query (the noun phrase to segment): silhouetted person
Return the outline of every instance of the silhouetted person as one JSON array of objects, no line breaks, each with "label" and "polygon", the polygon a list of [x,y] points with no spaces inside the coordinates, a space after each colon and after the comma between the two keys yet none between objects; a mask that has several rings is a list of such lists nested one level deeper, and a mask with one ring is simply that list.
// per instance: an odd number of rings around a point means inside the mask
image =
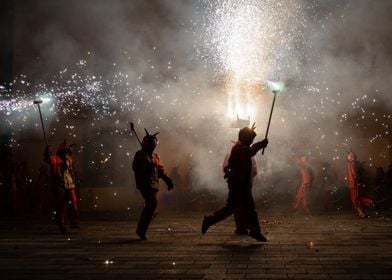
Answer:
[{"label": "silhouetted person", "polygon": [[56,153],[51,153],[49,146],[46,147],[44,155],[45,162],[47,162],[50,166],[51,179],[56,196],[56,215],[57,221],[60,231],[64,234],[66,233],[65,222],[65,218],[68,208],[70,208],[70,224],[71,228],[79,228],[78,217],[78,208],[77,197],[75,189],[75,180],[73,174],[73,162],[71,149],[67,145],[65,139],[64,142],[60,143]]},{"label": "silhouetted person", "polygon": [[253,129],[246,127],[239,131],[238,141],[234,145],[231,150],[230,156],[228,160],[228,164],[225,170],[225,177],[228,183],[229,192],[227,201],[224,207],[209,215],[204,217],[202,225],[202,233],[205,234],[209,227],[223,220],[233,214],[236,208],[240,207],[244,210],[248,227],[250,231],[249,235],[257,240],[266,242],[268,240],[262,235],[252,194],[252,157],[255,156],[258,151],[267,146],[269,140],[265,139],[252,145],[251,146],[256,135]]},{"label": "silhouetted person", "polygon": [[374,167],[376,168],[376,172],[373,185],[374,187],[373,191],[375,199],[379,205],[384,209],[386,205],[387,206],[389,198],[388,196],[387,179],[386,175],[384,171],[383,167]]},{"label": "silhouetted person", "polygon": [[37,210],[39,214],[41,214],[45,211],[49,209],[49,198],[48,194],[50,193],[49,189],[49,185],[48,170],[47,165],[42,164],[39,169],[39,173],[37,179],[36,178],[34,189],[36,202],[37,204]]},{"label": "silhouetted person", "polygon": [[30,214],[32,211],[34,202],[32,181],[27,162],[26,160],[21,160],[17,166],[16,171],[16,190],[17,190],[16,194],[17,198],[16,209],[15,209],[17,213],[23,213]]},{"label": "silhouetted person", "polygon": [[[235,234],[239,235],[243,235],[248,234],[248,229],[247,218],[245,210],[241,205],[237,205],[234,211],[233,215],[235,223],[236,228],[235,230]],[[253,156],[252,158],[252,180],[257,174],[257,165],[255,160]],[[225,157],[223,164],[223,171],[225,174],[225,171],[229,163],[230,152]]]},{"label": "silhouetted person", "polygon": [[387,169],[385,180],[385,185],[387,202],[385,206],[386,209],[392,208],[392,164],[389,164],[388,171]]},{"label": "silhouetted person", "polygon": [[389,165],[386,175],[387,181],[389,178],[392,182],[392,164],[389,164]]},{"label": "silhouetted person", "polygon": [[0,215],[4,215],[4,216],[12,214],[12,197],[15,173],[14,163],[13,158],[13,153],[10,143],[11,145],[10,136],[2,134],[0,137]]},{"label": "silhouetted person", "polygon": [[301,174],[301,184],[298,189],[293,207],[295,211],[296,210],[300,207],[302,207],[305,213],[308,214],[309,212],[309,191],[311,187],[313,180],[313,172],[308,163],[308,158],[305,154],[301,156],[295,157],[295,160]]},{"label": "silhouetted person", "polygon": [[157,199],[157,193],[159,189],[159,177],[167,184],[169,191],[174,187],[171,179],[165,171],[161,160],[158,154],[153,152],[158,143],[156,136],[158,133],[150,135],[146,129],[146,135],[142,141],[142,149],[136,152],[132,165],[135,176],[136,186],[140,192],[144,200],[144,208],[140,217],[136,232],[139,237],[143,240],[145,240],[147,230],[156,210],[158,202]]}]

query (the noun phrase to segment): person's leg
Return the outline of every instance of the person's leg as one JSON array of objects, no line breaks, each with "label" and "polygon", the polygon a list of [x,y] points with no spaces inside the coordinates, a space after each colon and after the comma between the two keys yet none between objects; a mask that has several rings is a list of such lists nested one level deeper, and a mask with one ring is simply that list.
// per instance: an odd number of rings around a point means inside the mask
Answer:
[{"label": "person's leg", "polygon": [[350,187],[350,191],[351,199],[354,209],[361,218],[365,218],[366,216],[362,209],[361,210],[361,205],[358,192],[358,187],[356,186],[354,187]]},{"label": "person's leg", "polygon": [[225,206],[219,209],[213,213],[207,216],[205,216],[202,225],[202,233],[205,234],[210,226],[211,226],[223,220],[233,214],[234,208],[235,208],[237,203],[236,202],[237,198],[236,196],[236,192],[229,190],[229,193],[227,201]]},{"label": "person's leg", "polygon": [[350,195],[352,204],[354,209],[356,210],[358,208],[357,197],[357,189],[355,187],[351,187],[350,190]]},{"label": "person's leg", "polygon": [[310,213],[309,212],[309,200],[308,202],[309,196],[309,184],[305,183],[304,185],[303,183],[303,190],[304,188],[303,192],[304,194],[302,200],[303,204],[303,208],[306,214]]},{"label": "person's leg", "polygon": [[76,193],[75,189],[73,189],[69,191],[69,201],[71,202],[69,206],[70,208],[70,224],[72,228],[79,228],[78,213],[78,202]]},{"label": "person's leg", "polygon": [[295,210],[298,209],[303,202],[304,194],[304,192],[303,183],[299,188],[296,195],[295,201],[293,207]]},{"label": "person's leg", "polygon": [[146,239],[145,235],[148,229],[150,223],[153,217],[158,204],[157,197],[157,191],[156,191],[152,189],[150,190],[145,190],[141,191],[144,201],[144,208],[140,217],[136,232],[138,232],[137,233],[141,239]]},{"label": "person's leg", "polygon": [[246,215],[243,207],[239,205],[237,205],[234,210],[234,212],[233,214],[236,227],[235,233],[238,234],[247,234],[248,232],[248,227],[246,217]]},{"label": "person's leg", "polygon": [[59,189],[58,191],[57,204],[57,210],[56,214],[57,218],[57,222],[60,230],[63,234],[66,233],[65,224],[65,218],[67,207],[67,195],[68,197],[67,191],[63,189]]},{"label": "person's leg", "polygon": [[252,194],[251,189],[245,191],[241,197],[241,204],[244,208],[246,212],[247,220],[249,225],[250,233],[249,231],[249,236],[259,241],[261,241],[266,242],[267,240],[265,236],[261,233],[261,229],[258,218],[258,214],[257,214]]}]

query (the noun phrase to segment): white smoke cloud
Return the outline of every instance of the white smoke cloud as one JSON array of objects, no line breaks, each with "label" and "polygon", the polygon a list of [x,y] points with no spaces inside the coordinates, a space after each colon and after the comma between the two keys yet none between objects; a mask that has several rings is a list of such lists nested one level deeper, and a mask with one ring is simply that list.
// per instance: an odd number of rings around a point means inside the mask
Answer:
[{"label": "white smoke cloud", "polygon": [[[211,10],[219,1],[49,1],[31,1],[31,15],[26,19],[20,9],[15,21],[33,24],[31,42],[26,48],[33,47],[34,58],[15,59],[32,84],[44,81],[46,88],[51,88],[57,101],[56,108],[60,121],[53,124],[57,129],[53,138],[68,136],[65,127],[71,116],[86,114],[89,134],[84,130],[75,137],[80,140],[84,132],[97,147],[96,152],[98,158],[103,153],[99,143],[109,144],[119,155],[112,164],[114,169],[122,167],[131,175],[129,162],[137,146],[135,138],[130,145],[127,124],[132,119],[140,132],[144,126],[151,131],[161,131],[159,150],[168,168],[193,162],[192,175],[195,187],[214,190],[220,193],[225,191],[221,170],[221,164],[226,153],[230,150],[231,140],[236,140],[237,130],[230,128],[230,120],[226,118],[226,91],[219,79],[222,65],[210,50],[217,46],[206,41],[211,34]],[[261,176],[285,175],[291,163],[288,157],[291,153],[310,153],[313,162],[322,161],[336,162],[341,168],[344,164],[344,155],[338,145],[344,142],[357,149],[357,138],[371,140],[377,133],[387,138],[390,131],[391,85],[391,54],[389,46],[391,41],[391,20],[388,13],[392,8],[388,1],[299,1],[294,14],[286,17],[286,29],[277,37],[288,38],[278,60],[280,67],[273,68],[275,63],[269,63],[266,70],[286,82],[286,90],[278,97],[271,128],[270,144],[264,157],[257,156]],[[267,91],[254,101],[259,109],[256,119],[258,140],[263,138],[272,97]],[[284,10],[289,11],[293,1],[250,1],[262,11],[269,6],[263,4],[286,5]],[[16,45],[23,51],[22,41],[30,31],[18,24]],[[22,123],[31,117],[31,113],[20,111],[9,117]],[[103,85],[95,91],[86,90],[86,85]],[[102,131],[113,132],[113,141],[102,135]],[[31,86],[22,90],[34,94],[38,87]],[[377,140],[370,145],[382,145]],[[67,73],[59,75],[65,68]],[[258,38],[263,39],[263,33]]]}]

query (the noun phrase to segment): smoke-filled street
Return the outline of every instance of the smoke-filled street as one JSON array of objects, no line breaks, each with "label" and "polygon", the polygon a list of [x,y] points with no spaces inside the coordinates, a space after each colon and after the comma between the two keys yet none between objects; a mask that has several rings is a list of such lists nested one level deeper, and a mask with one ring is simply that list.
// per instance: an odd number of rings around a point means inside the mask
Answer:
[{"label": "smoke-filled street", "polygon": [[[47,278],[71,278],[80,275],[89,278],[213,278],[382,278],[390,273],[389,237],[392,197],[392,2],[387,0],[133,0],[9,0],[0,2],[0,200],[1,234],[5,240],[0,271],[9,278],[34,278],[48,272]],[[167,265],[165,255],[176,266]]]}]

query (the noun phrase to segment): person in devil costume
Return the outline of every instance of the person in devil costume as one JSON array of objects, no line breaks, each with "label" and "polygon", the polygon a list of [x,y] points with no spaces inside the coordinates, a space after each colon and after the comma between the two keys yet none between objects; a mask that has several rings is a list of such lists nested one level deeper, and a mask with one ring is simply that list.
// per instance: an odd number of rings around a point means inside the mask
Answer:
[{"label": "person in devil costume", "polygon": [[152,134],[151,136],[145,128],[146,134],[141,143],[141,150],[136,152],[132,165],[135,177],[136,185],[137,188],[140,192],[144,200],[144,207],[137,226],[136,233],[142,240],[146,240],[146,233],[150,223],[155,213],[158,204],[157,197],[157,193],[159,189],[159,177],[167,184],[168,190],[171,190],[174,186],[172,181],[165,171],[161,160],[158,154],[154,152],[158,142],[156,135],[159,133]]},{"label": "person in devil costume", "polygon": [[364,218],[369,217],[363,212],[362,206],[371,207],[375,208],[377,211],[377,206],[371,198],[365,196],[363,192],[364,192],[364,186],[361,181],[361,177],[362,173],[361,163],[357,160],[357,156],[353,151],[349,151],[347,154],[348,181],[349,185],[351,199],[352,205],[359,217]]},{"label": "person in devil costume", "polygon": [[[238,204],[234,211],[233,215],[235,223],[236,228],[234,232],[235,234],[240,235],[247,235],[248,233],[246,214],[242,206]],[[254,179],[257,175],[257,165],[256,161],[254,157],[252,157],[252,179]],[[227,153],[225,157],[224,161],[222,165],[224,174],[229,162],[230,153]]]},{"label": "person in devil costume", "polygon": [[78,205],[75,187],[75,182],[73,174],[73,161],[71,149],[72,145],[68,147],[65,139],[63,142],[59,144],[56,154],[50,151],[50,146],[47,146],[44,153],[44,159],[50,166],[51,182],[56,202],[56,215],[57,221],[60,231],[66,235],[65,220],[66,213],[69,209],[70,217],[70,224],[71,228],[79,228],[78,217]]},{"label": "person in devil costume", "polygon": [[294,156],[296,161],[296,163],[300,171],[301,175],[301,184],[297,192],[294,204],[293,206],[294,210],[297,210],[301,205],[306,214],[309,214],[309,191],[311,188],[312,183],[314,178],[312,169],[311,168],[308,163],[309,159],[306,155],[301,155],[303,156]]},{"label": "person in devil costume", "polygon": [[267,242],[266,236],[262,235],[252,194],[252,157],[255,156],[258,151],[266,147],[268,143],[268,139],[265,139],[252,145],[252,144],[256,135],[254,126],[251,128],[245,127],[239,131],[238,141],[234,145],[231,150],[227,166],[225,169],[225,178],[227,179],[229,192],[227,201],[225,206],[204,218],[202,225],[202,234],[206,233],[209,227],[223,220],[233,214],[236,208],[240,207],[244,210],[246,218],[247,226],[249,230],[249,236],[259,241]]}]

